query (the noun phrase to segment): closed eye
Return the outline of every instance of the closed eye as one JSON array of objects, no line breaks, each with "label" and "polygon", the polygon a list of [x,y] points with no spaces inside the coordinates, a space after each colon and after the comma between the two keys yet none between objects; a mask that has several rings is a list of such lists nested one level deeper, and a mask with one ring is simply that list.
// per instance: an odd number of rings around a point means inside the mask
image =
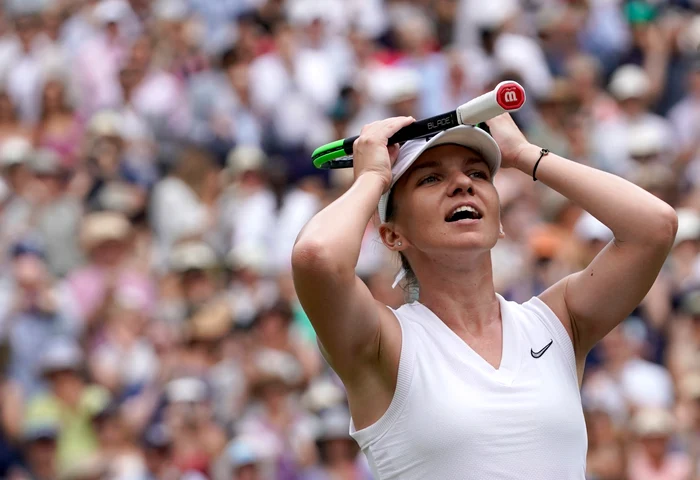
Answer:
[{"label": "closed eye", "polygon": [[421,185],[433,183],[439,180],[437,176],[435,175],[428,175],[419,181],[418,185]]}]

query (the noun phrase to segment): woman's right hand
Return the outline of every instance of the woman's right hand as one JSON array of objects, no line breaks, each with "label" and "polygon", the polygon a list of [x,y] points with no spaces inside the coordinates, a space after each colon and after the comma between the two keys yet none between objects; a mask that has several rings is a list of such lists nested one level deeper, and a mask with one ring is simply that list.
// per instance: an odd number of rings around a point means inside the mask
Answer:
[{"label": "woman's right hand", "polygon": [[384,182],[384,192],[388,189],[391,183],[392,176],[391,169],[398,156],[399,148],[398,144],[387,146],[388,139],[402,128],[416,121],[413,117],[394,117],[368,124],[363,127],[360,135],[353,145],[353,167],[356,178],[365,173],[377,174]]}]

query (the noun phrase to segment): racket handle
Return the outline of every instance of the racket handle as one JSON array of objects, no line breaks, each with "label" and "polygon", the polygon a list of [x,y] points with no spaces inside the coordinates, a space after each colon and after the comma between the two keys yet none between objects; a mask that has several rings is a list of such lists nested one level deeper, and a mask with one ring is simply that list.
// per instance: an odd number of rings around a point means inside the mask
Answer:
[{"label": "racket handle", "polygon": [[[443,130],[454,127],[459,125],[456,111],[442,114],[415,122],[401,129],[388,139],[387,145],[391,145],[408,141],[414,139],[424,137]],[[343,150],[348,155],[352,155],[353,151],[353,145],[359,136],[354,136],[343,139]]]},{"label": "racket handle", "polygon": [[491,91],[481,95],[469,101],[457,108],[456,113],[459,123],[463,125],[474,125],[484,122],[504,113],[517,111],[522,107],[526,99],[524,88],[516,82],[512,81],[505,81],[500,83]]}]

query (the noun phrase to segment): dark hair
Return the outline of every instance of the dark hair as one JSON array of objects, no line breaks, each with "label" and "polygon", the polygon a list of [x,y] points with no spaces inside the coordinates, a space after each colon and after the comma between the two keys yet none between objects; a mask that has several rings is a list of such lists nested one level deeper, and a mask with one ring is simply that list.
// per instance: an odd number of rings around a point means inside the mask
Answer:
[{"label": "dark hair", "polygon": [[[410,265],[409,261],[403,253],[399,252],[400,259],[402,268],[406,273],[403,281],[405,286],[403,288],[405,292],[409,295],[413,292],[417,291],[419,284],[416,276]],[[394,200],[394,191],[392,190],[389,195],[386,210],[386,221],[389,221],[393,219],[396,213],[396,206]]]}]

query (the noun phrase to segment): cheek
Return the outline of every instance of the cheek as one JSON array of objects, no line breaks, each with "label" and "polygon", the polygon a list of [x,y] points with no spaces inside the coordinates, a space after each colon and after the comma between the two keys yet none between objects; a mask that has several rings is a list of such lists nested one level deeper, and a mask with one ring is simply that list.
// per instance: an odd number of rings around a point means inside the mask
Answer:
[{"label": "cheek", "polygon": [[427,195],[417,196],[404,203],[401,207],[400,213],[397,217],[398,222],[403,229],[407,237],[414,243],[420,239],[434,236],[445,223],[438,200]]}]

